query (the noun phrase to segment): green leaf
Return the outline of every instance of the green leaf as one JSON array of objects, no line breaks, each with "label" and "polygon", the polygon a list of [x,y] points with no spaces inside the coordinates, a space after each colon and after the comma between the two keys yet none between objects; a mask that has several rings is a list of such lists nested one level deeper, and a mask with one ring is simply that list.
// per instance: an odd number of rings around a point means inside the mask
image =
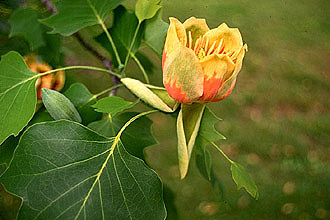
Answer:
[{"label": "green leaf", "polygon": [[44,61],[54,67],[63,66],[65,65],[63,52],[62,54],[61,50],[62,40],[62,36],[58,34],[45,34],[45,46],[38,48],[37,54],[41,56],[43,61]]},{"label": "green leaf", "polygon": [[41,89],[42,93],[42,97],[43,103],[50,115],[56,120],[65,119],[78,122],[82,122],[82,120],[78,112],[75,107],[69,99],[62,94],[56,91],[44,88]]},{"label": "green leaf", "polygon": [[123,0],[113,0],[109,1],[99,0],[76,0],[74,1],[60,0],[56,6],[58,13],[51,16],[40,21],[53,29],[51,33],[60,33],[61,35],[68,36],[72,34],[85,27],[91,26],[103,22],[107,15],[109,11],[117,7]]},{"label": "green leaf", "polygon": [[198,169],[204,178],[208,180],[209,181],[211,181],[212,162],[211,157],[209,151],[205,150],[201,152],[198,152],[197,150],[196,157],[196,165]]},{"label": "green leaf", "polygon": [[235,182],[237,185],[238,189],[242,188],[242,187],[246,189],[246,190],[250,195],[256,199],[258,199],[259,196],[258,189],[254,181],[253,180],[246,171],[243,166],[235,162],[234,161],[231,165],[231,167],[232,177]]},{"label": "green leaf", "polygon": [[[151,130],[152,120],[145,116],[138,119],[131,124],[125,130],[121,136],[121,140],[124,145],[126,149],[129,153],[142,159],[144,159],[143,149],[147,147],[152,145],[157,144],[157,142],[154,137]],[[90,128],[107,137],[113,137],[128,120],[136,115],[136,113],[130,112],[126,112],[116,116],[112,118],[112,124],[109,119],[109,118],[99,121],[94,122],[88,125]]]},{"label": "green leaf", "polygon": [[118,113],[130,108],[132,108],[138,101],[133,103],[125,100],[120,97],[116,96],[110,96],[112,97],[108,97],[98,100],[97,103],[92,106],[93,107],[95,108],[95,111],[106,113],[109,113],[112,117]]},{"label": "green leaf", "polygon": [[18,219],[137,219],[164,219],[166,214],[162,194],[162,184],[156,173],[146,166],[144,162],[137,158],[128,154],[120,141],[115,144],[113,138],[106,138],[75,122],[61,120],[37,124],[27,129],[20,141],[11,164],[7,171],[0,179],[8,191],[22,197],[24,201],[19,213]]},{"label": "green leaf", "polygon": [[185,177],[188,171],[189,163],[191,155],[199,129],[201,123],[201,119],[205,108],[204,104],[195,103],[191,104],[182,104],[181,109],[178,115],[177,122],[178,149],[178,153],[179,167],[181,179]]},{"label": "green leaf", "polygon": [[138,0],[135,7],[135,11],[136,15],[139,20],[140,24],[143,20],[149,19],[155,16],[156,12],[161,8],[161,6],[157,4],[161,1],[159,0]]},{"label": "green leaf", "polygon": [[[133,12],[127,10],[122,6],[118,6],[114,11],[114,17],[113,26],[108,30],[112,37],[115,44],[121,61],[124,62],[130,46],[133,40],[134,34],[138,24],[138,20]],[[106,34],[104,33],[95,38],[97,42],[98,42],[104,47],[108,50],[112,57],[116,57],[115,56],[112,46],[108,40]],[[143,30],[143,24],[139,30],[131,50],[131,55],[136,53],[139,47],[142,38]],[[114,66],[118,66],[117,60],[113,58]]]},{"label": "green leaf", "polygon": [[77,109],[82,119],[83,124],[88,124],[94,121],[99,120],[101,119],[102,115],[101,113],[94,111],[94,108],[90,106],[96,103],[96,96],[93,96],[86,87],[86,86],[81,83],[73,83],[64,93],[64,95],[69,99]]},{"label": "green leaf", "polygon": [[9,165],[10,162],[13,156],[14,151],[19,141],[19,137],[16,137],[12,136],[8,138],[0,145],[0,177],[2,174]]},{"label": "green leaf", "polygon": [[39,12],[31,8],[21,8],[15,11],[14,11],[9,20],[9,22],[11,26],[10,37],[15,36],[22,36],[29,42],[31,50],[33,50],[45,44],[45,41],[43,35],[43,31],[42,26],[39,22],[38,20],[39,16]]},{"label": "green leaf", "polygon": [[9,136],[13,134],[16,136],[27,124],[34,114],[36,103],[36,94],[35,83],[38,76],[29,69],[20,55],[16,52],[12,51],[2,56],[0,63],[0,134],[0,144]]},{"label": "green leaf", "polygon": [[197,166],[205,178],[210,181],[211,179],[211,172],[212,164],[211,159],[208,152],[207,152],[205,148],[208,143],[216,141],[221,139],[225,139],[226,138],[215,129],[215,124],[219,122],[221,119],[216,116],[210,109],[206,107],[202,117],[201,123],[198,134],[196,138],[195,146],[196,146],[197,155],[196,160]]},{"label": "green leaf", "polygon": [[165,88],[153,86],[145,84],[138,80],[126,77],[127,78],[122,78],[121,81],[130,91],[138,97],[140,98],[146,103],[154,108],[158,109],[165,112],[169,112],[170,113],[175,111],[178,106],[177,102],[172,98],[169,96]]},{"label": "green leaf", "polygon": [[155,52],[160,56],[162,55],[165,39],[169,25],[169,24],[163,21],[162,18],[162,10],[159,10],[156,15],[156,16],[151,19],[146,21],[144,33],[144,40],[147,45]]}]

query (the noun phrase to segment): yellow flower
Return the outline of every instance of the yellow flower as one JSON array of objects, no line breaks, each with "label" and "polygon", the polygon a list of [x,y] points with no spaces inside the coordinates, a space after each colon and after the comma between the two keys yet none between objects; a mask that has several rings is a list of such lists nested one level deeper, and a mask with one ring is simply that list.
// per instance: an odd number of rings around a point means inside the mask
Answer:
[{"label": "yellow flower", "polygon": [[182,24],[178,19],[171,17],[170,23],[163,52],[162,62],[163,76],[163,83],[170,96],[181,103],[187,103],[198,102],[202,103],[220,101],[229,95],[232,91],[235,85],[236,79],[242,65],[243,58],[247,49],[247,45],[243,43],[241,35],[237,28],[230,28],[224,23],[214,29],[210,30],[204,19],[198,19],[192,16]]},{"label": "yellow flower", "polygon": [[[36,81],[36,85],[35,86],[37,90],[37,95],[38,99],[41,99],[41,89],[43,88],[52,89],[58,91],[59,91],[63,88],[65,81],[65,74],[63,71],[59,71],[54,74],[49,74],[42,76]],[[41,73],[46,72],[52,70],[52,68],[47,64],[43,62],[39,62],[37,61],[37,57],[34,55],[29,55],[24,57],[24,59],[26,63],[31,70],[32,71],[36,73]]]}]

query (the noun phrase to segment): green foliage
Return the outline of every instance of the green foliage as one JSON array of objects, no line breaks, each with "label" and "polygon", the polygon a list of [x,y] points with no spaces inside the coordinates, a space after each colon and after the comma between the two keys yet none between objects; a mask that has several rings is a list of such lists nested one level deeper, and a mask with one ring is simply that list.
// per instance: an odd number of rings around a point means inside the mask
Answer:
[{"label": "green foliage", "polygon": [[101,113],[96,112],[92,106],[92,105],[96,103],[96,96],[93,96],[86,87],[86,86],[81,83],[73,83],[64,93],[64,95],[71,101],[78,111],[82,119],[83,124],[87,125],[88,124],[94,121],[101,119],[102,115]]},{"label": "green foliage", "polygon": [[13,36],[24,36],[25,39],[29,42],[31,50],[33,50],[45,44],[45,40],[43,36],[43,31],[42,26],[38,21],[39,17],[39,12],[31,8],[21,8],[12,13],[12,14],[9,20],[9,22],[11,26],[10,37]]},{"label": "green foliage", "polygon": [[160,9],[152,19],[147,20],[145,25],[144,40],[147,45],[151,48],[160,56],[162,55],[165,39],[169,25],[169,24],[163,21],[162,18],[162,10]]},{"label": "green foliage", "polygon": [[65,36],[68,36],[76,32],[85,27],[97,24],[103,22],[109,11],[117,7],[123,0],[113,0],[109,1],[99,0],[79,0],[71,1],[61,0],[56,5],[58,13],[49,17],[40,21],[53,29],[51,33],[59,33]]},{"label": "green foliage", "polygon": [[[130,126],[126,128],[122,135],[121,140],[124,146],[129,153],[139,158],[144,159],[143,149],[147,147],[152,145],[157,144],[157,142],[154,137],[151,130],[152,120],[151,120],[145,116],[133,122]],[[109,118],[94,122],[88,125],[90,128],[107,137],[111,137],[115,136],[121,128],[128,120],[136,115],[136,113],[128,112],[115,116],[111,120],[111,122]]]},{"label": "green foliage", "polygon": [[130,102],[123,99],[119,97],[113,96],[109,97],[108,97],[101,99],[95,104],[91,107],[94,107],[96,111],[105,113],[109,113],[112,117],[118,113],[130,108],[132,108],[138,102]]},{"label": "green foliage", "polygon": [[67,97],[66,97],[62,94],[54,90],[46,89],[47,88],[42,88],[42,97],[43,103],[49,113],[52,117],[52,118],[56,120],[65,119],[77,122],[81,122],[82,120],[78,112],[75,107]]},{"label": "green foliage", "polygon": [[1,178],[2,182],[9,191],[24,198],[23,204],[19,214],[19,219],[70,218],[102,218],[107,219],[111,218],[120,219],[165,219],[165,211],[162,196],[161,183],[156,173],[146,166],[144,162],[128,154],[120,141],[114,144],[114,138],[106,138],[97,134],[85,127],[76,123],[67,121],[56,121],[38,124],[31,127],[24,133],[17,149],[11,166]]},{"label": "green foliage", "polygon": [[[112,27],[108,30],[112,37],[115,44],[121,61],[124,62],[130,47],[134,38],[134,34],[136,29],[138,25],[138,20],[133,12],[129,11],[122,6],[118,6],[114,11],[114,19]],[[112,46],[107,37],[105,33],[103,33],[95,38],[99,43],[109,51],[112,57],[116,57]],[[130,52],[130,56],[134,56],[139,48],[141,42],[143,31],[143,24],[137,34],[133,45]],[[113,59],[114,65],[118,66],[117,60]]]},{"label": "green foliage", "polygon": [[260,198],[259,197],[258,189],[255,183],[254,182],[243,167],[239,164],[235,162],[234,161],[231,165],[231,168],[232,176],[234,180],[237,185],[238,189],[244,187],[250,195],[256,199]]},{"label": "green foliage", "polygon": [[22,57],[16,52],[10,52],[3,56],[0,62],[0,136],[0,144],[10,135],[17,135],[29,121],[33,116],[36,104],[36,94],[35,83],[37,79],[37,75],[30,70],[26,65]]},{"label": "green foliage", "polygon": [[15,149],[18,144],[19,138],[17,137],[11,136],[5,140],[0,146],[0,177],[5,170],[6,170],[9,165],[13,155]]},{"label": "green foliage", "polygon": [[154,17],[157,12],[161,7],[159,4],[160,0],[138,0],[135,7],[135,13],[140,23],[144,20]]}]

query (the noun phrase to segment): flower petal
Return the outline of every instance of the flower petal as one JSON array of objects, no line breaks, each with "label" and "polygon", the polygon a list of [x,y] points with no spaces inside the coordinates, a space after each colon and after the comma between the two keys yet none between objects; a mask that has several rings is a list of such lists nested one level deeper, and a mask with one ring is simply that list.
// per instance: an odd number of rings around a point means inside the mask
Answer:
[{"label": "flower petal", "polygon": [[226,79],[227,76],[233,73],[235,66],[234,64],[227,55],[219,55],[213,54],[213,55],[205,57],[204,59],[200,61],[203,71],[204,75],[203,90],[203,94],[199,99],[199,101],[208,101],[206,102],[212,101],[217,94],[222,84]]},{"label": "flower petal", "polygon": [[205,34],[205,37],[209,38],[209,42],[211,42],[211,44],[216,41],[215,47],[213,48],[217,48],[219,44],[221,39],[223,39],[224,48],[224,52],[227,54],[231,54],[231,53],[239,51],[240,49],[243,45],[242,37],[238,29],[236,28],[230,28],[224,23],[221,24],[221,25],[214,29],[212,29]]},{"label": "flower petal", "polygon": [[203,73],[201,65],[198,59],[192,50],[181,45],[179,51],[174,56],[167,60],[165,62],[163,69],[163,81],[164,85],[170,96],[176,100],[181,103],[189,103],[198,100],[203,93]]},{"label": "flower petal", "polygon": [[205,19],[200,19],[193,17],[191,17],[184,22],[183,25],[186,31],[187,35],[190,30],[192,37],[192,45],[194,45],[196,41],[199,37],[204,35],[208,30],[209,32],[209,28],[207,24]]},{"label": "flower petal", "polygon": [[215,101],[219,101],[227,97],[232,91],[235,85],[237,76],[239,72],[241,69],[243,60],[245,53],[246,50],[247,52],[247,46],[245,43],[245,45],[241,47],[240,51],[237,56],[237,60],[236,63],[235,68],[232,75],[224,82],[215,98],[214,102]]},{"label": "flower petal", "polygon": [[165,61],[177,53],[180,47],[180,45],[185,45],[187,40],[186,33],[183,24],[178,20],[175,18],[171,17],[169,18],[170,22],[170,26],[169,26],[167,34],[163,51],[162,60],[162,68],[164,67],[165,63]]}]

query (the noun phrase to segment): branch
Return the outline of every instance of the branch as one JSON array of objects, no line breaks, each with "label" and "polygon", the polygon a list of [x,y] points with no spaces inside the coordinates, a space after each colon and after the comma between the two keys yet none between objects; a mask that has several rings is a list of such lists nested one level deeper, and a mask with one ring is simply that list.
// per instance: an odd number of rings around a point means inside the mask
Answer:
[{"label": "branch", "polygon": [[[91,53],[98,59],[101,61],[106,68],[107,69],[112,72],[113,72],[111,60],[108,59],[102,55],[97,51],[89,44],[84,40],[78,32],[76,32],[73,36],[77,39],[82,46]],[[41,0],[41,2],[45,5],[48,10],[52,12],[52,14],[56,14],[58,12],[57,11],[55,7],[50,0]],[[115,86],[110,92],[110,95],[115,95],[117,91],[118,87],[115,87],[120,83],[119,78],[113,75],[112,78],[113,86]]]},{"label": "branch", "polygon": [[52,12],[52,14],[56,14],[57,12],[56,8],[55,7],[50,0],[41,0],[41,4],[42,2],[46,7],[48,10]]},{"label": "branch", "polygon": [[[89,44],[84,40],[78,32],[76,32],[73,36],[77,39],[82,46],[90,52],[98,59],[99,59],[108,70],[113,71],[112,66],[111,68],[112,62],[102,55],[97,51]],[[114,76],[112,76],[113,87],[119,83],[119,81],[118,77]],[[114,88],[114,89],[110,91],[111,96],[112,95],[115,95],[117,91],[118,88]]]}]

